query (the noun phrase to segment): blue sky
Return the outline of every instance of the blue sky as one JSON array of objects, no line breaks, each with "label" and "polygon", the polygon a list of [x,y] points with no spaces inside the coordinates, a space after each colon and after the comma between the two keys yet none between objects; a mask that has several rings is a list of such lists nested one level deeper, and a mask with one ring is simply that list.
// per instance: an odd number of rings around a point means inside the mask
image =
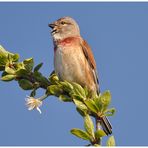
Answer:
[{"label": "blue sky", "polygon": [[[113,132],[118,146],[143,146],[148,145],[147,137],[148,127],[147,107],[148,101],[147,88],[148,82],[148,3],[106,3],[90,3],[80,3],[82,2],[75,3],[71,2],[67,3],[52,2],[46,3],[4,3],[0,2],[0,44],[10,51],[21,55],[21,60],[31,57],[34,57],[36,64],[43,62],[44,64],[41,71],[47,77],[53,69],[53,45],[48,24],[49,23],[63,16],[71,16],[78,22],[81,31],[81,35],[85,38],[92,48],[96,61],[100,79],[101,91],[110,90],[112,94],[112,102],[111,107],[114,107],[118,110],[114,117],[110,117],[110,120],[113,126]],[[14,146],[21,145],[30,146],[34,145],[63,146],[74,146],[87,144],[87,142],[79,139],[70,134],[69,130],[75,127],[79,128],[83,128],[83,121],[79,114],[76,113],[74,105],[69,103],[63,103],[54,97],[49,97],[43,103],[41,116],[37,111],[28,111],[25,106],[25,98],[30,92],[21,90],[16,82],[6,83],[0,81],[0,118],[0,145]],[[38,96],[42,95],[44,91],[40,89]],[[105,144],[106,137],[103,142]]]}]

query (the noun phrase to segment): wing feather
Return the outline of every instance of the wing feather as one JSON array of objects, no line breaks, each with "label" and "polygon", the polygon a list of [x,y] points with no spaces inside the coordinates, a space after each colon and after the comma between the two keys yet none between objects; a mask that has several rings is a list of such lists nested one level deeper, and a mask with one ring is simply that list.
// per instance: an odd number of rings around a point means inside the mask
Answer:
[{"label": "wing feather", "polygon": [[87,60],[89,64],[92,71],[93,76],[94,78],[94,82],[95,82],[98,94],[99,94],[100,90],[99,89],[99,82],[97,70],[96,65],[96,63],[91,49],[87,42],[84,40],[82,40],[81,45],[82,49]]}]

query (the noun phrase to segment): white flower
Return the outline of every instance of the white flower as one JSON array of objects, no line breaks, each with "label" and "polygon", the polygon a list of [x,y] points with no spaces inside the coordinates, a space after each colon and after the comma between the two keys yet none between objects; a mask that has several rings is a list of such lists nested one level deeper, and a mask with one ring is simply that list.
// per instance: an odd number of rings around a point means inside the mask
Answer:
[{"label": "white flower", "polygon": [[41,111],[39,107],[42,105],[42,101],[38,99],[32,98],[34,97],[27,96],[26,100],[26,104],[28,108],[28,110],[30,110],[37,109],[41,115]]}]

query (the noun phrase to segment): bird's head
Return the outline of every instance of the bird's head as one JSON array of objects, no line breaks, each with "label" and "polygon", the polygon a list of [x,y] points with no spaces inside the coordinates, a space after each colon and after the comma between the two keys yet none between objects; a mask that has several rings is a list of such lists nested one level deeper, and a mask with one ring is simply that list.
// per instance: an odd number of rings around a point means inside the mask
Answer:
[{"label": "bird's head", "polygon": [[52,30],[51,33],[53,37],[54,40],[62,40],[66,38],[71,37],[80,36],[79,26],[78,25],[75,20],[70,17],[65,17],[61,18],[54,22],[48,25]]}]

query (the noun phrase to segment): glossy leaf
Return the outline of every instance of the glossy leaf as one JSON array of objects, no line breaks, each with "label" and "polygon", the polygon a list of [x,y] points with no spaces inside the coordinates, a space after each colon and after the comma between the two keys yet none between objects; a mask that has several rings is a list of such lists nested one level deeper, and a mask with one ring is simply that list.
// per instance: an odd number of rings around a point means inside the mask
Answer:
[{"label": "glossy leaf", "polygon": [[53,84],[57,84],[57,83],[59,80],[58,76],[54,73],[55,74],[52,74],[49,78],[50,83]]},{"label": "glossy leaf", "polygon": [[72,99],[66,95],[60,95],[59,98],[61,101],[66,102],[72,102]]},{"label": "glossy leaf", "polygon": [[0,45],[0,66],[2,62],[4,64],[5,62],[5,64],[9,61],[13,62],[17,62],[19,58],[19,55],[18,54],[14,54],[7,51]]},{"label": "glossy leaf", "polygon": [[23,75],[23,77],[28,75],[28,73],[25,69],[21,69],[17,71],[16,70],[16,74],[18,77],[22,77]]},{"label": "glossy leaf", "polygon": [[83,100],[82,96],[74,94],[73,91],[73,90],[69,92],[69,94],[72,98],[80,101],[83,102],[84,98]]},{"label": "glossy leaf", "polygon": [[97,97],[94,99],[95,103],[99,109],[99,110],[104,112],[108,107],[110,103],[111,99],[111,95],[109,91],[108,91],[104,92],[104,93],[99,95],[99,97]]},{"label": "glossy leaf", "polygon": [[20,63],[15,63],[15,69],[18,71],[22,69],[26,70],[23,62],[18,62]]},{"label": "glossy leaf", "polygon": [[29,90],[33,89],[33,84],[29,81],[25,79],[22,79],[18,81],[20,87],[25,90]]},{"label": "glossy leaf", "polygon": [[40,72],[36,71],[33,73],[33,75],[35,79],[35,80],[48,85],[49,83],[48,79],[41,74]]},{"label": "glossy leaf", "polygon": [[4,66],[0,66],[0,71],[4,71],[5,67]]},{"label": "glossy leaf", "polygon": [[84,111],[87,111],[87,106],[82,102],[76,99],[73,99],[75,105],[79,108]]},{"label": "glossy leaf", "polygon": [[85,86],[84,88],[86,99],[89,95],[89,92],[87,88]]},{"label": "glossy leaf", "polygon": [[81,97],[83,99],[84,98],[85,99],[86,98],[85,91],[79,84],[72,82],[74,83],[70,83],[72,84],[74,89],[73,90],[73,95],[75,95]]},{"label": "glossy leaf", "polygon": [[4,71],[3,71],[1,75],[1,77],[8,75],[8,73]]},{"label": "glossy leaf", "polygon": [[85,100],[85,103],[90,110],[95,113],[98,113],[98,109],[94,101],[92,100]]},{"label": "glossy leaf", "polygon": [[88,110],[80,108],[76,107],[77,112],[82,116],[84,117],[85,115],[86,117],[87,111]]},{"label": "glossy leaf", "polygon": [[90,136],[94,138],[95,137],[94,134],[94,126],[92,120],[88,114],[84,117],[84,125],[86,132],[90,135],[92,135]]},{"label": "glossy leaf", "polygon": [[90,140],[90,137],[87,132],[84,131],[80,129],[75,128],[71,130],[71,133],[79,138],[86,140]]},{"label": "glossy leaf", "polygon": [[36,90],[34,89],[30,94],[31,97],[34,97],[36,94]]},{"label": "glossy leaf", "polygon": [[107,141],[106,145],[109,146],[116,146],[114,136],[110,136]]},{"label": "glossy leaf", "polygon": [[15,70],[14,69],[9,67],[10,66],[6,66],[5,69],[5,71],[9,74],[15,74]]},{"label": "glossy leaf", "polygon": [[15,75],[10,75],[12,74],[8,75],[10,74],[4,76],[0,79],[3,81],[10,81],[14,79],[15,77]]},{"label": "glossy leaf", "polygon": [[50,85],[49,87],[48,85],[47,92],[52,95],[58,96],[63,92],[62,88],[61,88],[56,85]]},{"label": "glossy leaf", "polygon": [[19,59],[19,54],[15,54],[12,56],[13,62],[17,62]]},{"label": "glossy leaf", "polygon": [[6,56],[8,56],[8,54],[13,55],[14,55],[14,54],[7,51],[4,47],[0,45],[0,56],[2,54]]},{"label": "glossy leaf", "polygon": [[34,71],[40,71],[38,70],[42,67],[43,63],[38,64],[36,67],[35,65]]},{"label": "glossy leaf", "polygon": [[2,54],[0,54],[0,66],[5,66],[8,62],[8,61],[7,57]]},{"label": "glossy leaf", "polygon": [[8,53],[4,48],[4,46],[3,48],[0,44],[0,54],[8,55]]},{"label": "glossy leaf", "polygon": [[108,106],[109,105],[111,100],[111,96],[110,91],[108,91],[104,92],[101,96],[101,100],[100,98],[101,103],[105,106]]},{"label": "glossy leaf", "polygon": [[113,116],[115,114],[116,110],[115,108],[109,108],[111,109],[107,109],[105,112],[105,116]]},{"label": "glossy leaf", "polygon": [[73,90],[73,87],[69,82],[65,81],[64,82],[60,82],[60,83],[64,90],[65,91],[69,92]]},{"label": "glossy leaf", "polygon": [[31,71],[32,71],[34,64],[34,62],[33,58],[28,58],[30,59],[25,59],[23,62],[26,70],[30,72]]},{"label": "glossy leaf", "polygon": [[95,137],[98,138],[99,138],[107,135],[106,134],[103,130],[97,130],[95,133]]}]

